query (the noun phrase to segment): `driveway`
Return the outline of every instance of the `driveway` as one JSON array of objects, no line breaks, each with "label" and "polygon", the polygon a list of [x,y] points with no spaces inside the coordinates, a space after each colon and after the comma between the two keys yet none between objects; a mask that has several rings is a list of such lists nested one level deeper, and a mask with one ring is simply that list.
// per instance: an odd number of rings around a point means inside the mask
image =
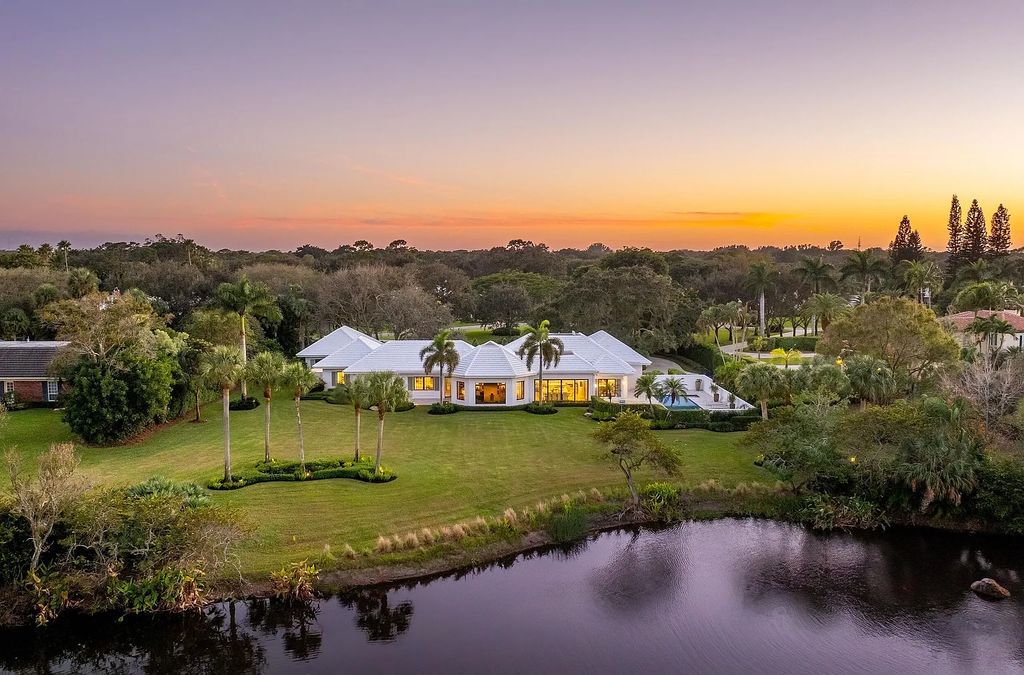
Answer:
[{"label": "driveway", "polygon": [[650,356],[649,358],[652,362],[652,364],[646,368],[649,370],[658,370],[664,373],[668,373],[670,369],[681,370],[685,372],[689,372],[677,363],[662,357]]}]

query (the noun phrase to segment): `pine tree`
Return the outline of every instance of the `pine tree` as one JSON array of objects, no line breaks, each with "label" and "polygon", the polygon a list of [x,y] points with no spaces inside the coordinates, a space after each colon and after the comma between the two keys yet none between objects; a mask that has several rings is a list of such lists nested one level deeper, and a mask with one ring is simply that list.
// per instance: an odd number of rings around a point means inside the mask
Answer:
[{"label": "pine tree", "polygon": [[968,210],[963,229],[963,237],[961,251],[961,261],[966,264],[980,260],[986,256],[988,248],[987,223],[981,208],[975,198]]},{"label": "pine tree", "polygon": [[918,260],[923,250],[919,234],[916,230],[912,230],[909,217],[904,215],[894,240],[890,243],[889,250],[890,261],[894,266],[905,260]]},{"label": "pine tree", "polygon": [[1005,255],[1009,253],[1011,246],[1011,236],[1009,220],[1010,216],[1003,204],[1000,204],[998,208],[991,218],[991,227],[988,242],[988,251],[990,256],[996,257]]},{"label": "pine tree", "polygon": [[962,213],[960,204],[957,195],[953,194],[947,228],[948,229],[949,237],[947,248],[948,257],[947,262],[947,270],[951,276],[954,275],[962,263],[962,252],[964,235],[961,221]]}]

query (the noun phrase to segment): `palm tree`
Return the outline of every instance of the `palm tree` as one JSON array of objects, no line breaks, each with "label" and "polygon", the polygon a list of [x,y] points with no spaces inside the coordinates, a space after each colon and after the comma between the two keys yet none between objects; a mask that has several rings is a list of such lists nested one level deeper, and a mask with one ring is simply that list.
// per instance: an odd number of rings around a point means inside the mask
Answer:
[{"label": "palm tree", "polygon": [[649,403],[651,414],[653,418],[655,413],[653,403],[654,398],[660,399],[663,395],[663,390],[662,385],[658,382],[657,377],[660,373],[656,371],[648,371],[638,377],[634,389],[634,396],[638,398],[642,397],[646,397]]},{"label": "palm tree", "polygon": [[398,375],[391,371],[378,371],[370,374],[367,379],[368,399],[377,410],[378,420],[375,469],[375,473],[380,473],[383,443],[384,423],[386,414],[395,410],[408,401],[408,391],[403,380]]},{"label": "palm tree", "polygon": [[429,375],[436,367],[440,373],[439,388],[440,403],[444,404],[445,378],[445,369],[450,379],[453,369],[459,365],[459,354],[455,347],[454,342],[450,339],[451,331],[446,329],[438,333],[431,342],[420,351],[419,355],[423,365],[425,374]]},{"label": "palm tree", "polygon": [[546,398],[543,383],[543,372],[545,367],[557,367],[564,352],[564,344],[559,338],[550,336],[549,329],[549,322],[546,318],[535,327],[527,327],[526,339],[519,349],[517,353],[520,358],[525,358],[527,368],[531,370],[535,359],[539,361],[538,387],[542,401]]},{"label": "palm tree", "polygon": [[952,310],[960,311],[999,310],[1020,303],[1020,297],[1016,289],[1011,283],[986,281],[972,283],[964,287],[958,292],[950,306]]},{"label": "palm tree", "polygon": [[715,345],[719,348],[719,354],[722,355],[723,363],[725,358],[721,351],[721,346],[719,334],[720,328],[730,324],[736,314],[736,309],[729,304],[715,304],[704,309],[701,313],[698,319],[698,328],[712,333],[714,338]]},{"label": "palm tree", "polygon": [[992,281],[996,279],[998,275],[998,271],[994,266],[984,259],[980,259],[963,266],[957,273],[957,282],[977,282]]},{"label": "palm tree", "polygon": [[[833,265],[825,262],[820,256],[817,260],[805,256],[793,270],[802,283],[810,285],[813,294],[819,294],[826,288],[835,287],[835,281],[832,275]],[[817,316],[810,316],[815,336],[818,332]]]},{"label": "palm tree", "polygon": [[[848,307],[847,301],[834,293],[816,293],[804,302],[803,309],[805,314],[817,317],[823,330],[827,329],[830,323],[847,311]],[[815,333],[819,327],[815,324]]]},{"label": "palm tree", "polygon": [[865,299],[865,294],[870,293],[873,282],[881,283],[884,278],[886,268],[884,260],[877,258],[868,250],[860,251],[852,251],[848,261],[841,267],[841,280],[851,278],[860,282],[863,290],[861,300],[862,304]]},{"label": "palm tree", "polygon": [[931,296],[935,294],[941,287],[943,279],[941,271],[938,265],[931,261],[906,261],[903,272],[903,280],[908,291],[913,290],[918,302],[925,305],[925,291],[928,290],[929,306]]},{"label": "palm tree", "polygon": [[68,256],[71,249],[71,243],[67,240],[60,240],[57,245],[56,250],[62,254],[66,273],[69,272],[69,267]]},{"label": "palm tree", "polygon": [[321,381],[318,375],[312,371],[303,362],[293,362],[286,365],[281,372],[281,385],[286,389],[292,390],[294,401],[299,443],[300,471],[304,477],[306,473],[304,447],[304,440],[301,417],[301,397]]},{"label": "palm tree", "polygon": [[271,407],[273,390],[281,381],[284,360],[281,355],[271,352],[263,352],[258,354],[247,364],[245,375],[246,379],[253,381],[256,386],[262,388],[264,401],[264,436],[265,462],[271,462],[270,437],[271,415]]},{"label": "palm tree", "polygon": [[853,391],[859,400],[861,411],[865,410],[868,402],[879,403],[889,399],[895,391],[896,385],[893,373],[887,364],[882,360],[869,355],[854,355],[844,361],[843,365]]},{"label": "palm tree", "polygon": [[760,362],[749,365],[740,372],[736,379],[737,387],[743,396],[757,401],[760,405],[762,419],[768,419],[768,402],[783,389],[783,378],[779,369],[772,365]]},{"label": "palm tree", "polygon": [[[249,317],[260,317],[273,321],[281,321],[281,314],[274,296],[266,284],[259,282],[251,282],[245,275],[236,283],[225,282],[219,285],[215,292],[214,303],[220,309],[237,314],[239,318],[240,332],[241,355],[243,366],[247,361],[247,325]],[[247,382],[243,379],[241,383],[241,394],[244,399],[247,395]]]},{"label": "palm tree", "polygon": [[366,378],[355,376],[345,381],[342,392],[348,399],[349,404],[353,406],[355,417],[355,449],[354,462],[361,462],[361,411],[369,408],[372,404],[370,400],[370,394]]},{"label": "palm tree", "polygon": [[767,261],[759,261],[752,264],[748,270],[744,286],[758,298],[759,318],[759,335],[765,335],[766,327],[765,293],[774,283],[778,273],[773,264]]},{"label": "palm tree", "polygon": [[[993,314],[986,317],[977,316],[966,328],[966,332],[976,335],[980,347],[982,343],[986,345],[985,349],[991,357],[1000,352],[1005,341],[1006,335],[1015,333],[1013,326],[999,315]],[[993,344],[995,336],[998,336],[998,342]]]},{"label": "palm tree", "polygon": [[224,482],[230,483],[232,479],[231,470],[230,417],[230,392],[243,376],[244,368],[239,350],[234,347],[220,345],[213,348],[206,357],[202,371],[205,378],[211,385],[220,389],[222,393],[223,442],[224,452]]},{"label": "palm tree", "polygon": [[668,397],[673,407],[680,398],[685,398],[687,390],[685,383],[681,378],[673,376],[665,379],[662,383],[662,395]]}]

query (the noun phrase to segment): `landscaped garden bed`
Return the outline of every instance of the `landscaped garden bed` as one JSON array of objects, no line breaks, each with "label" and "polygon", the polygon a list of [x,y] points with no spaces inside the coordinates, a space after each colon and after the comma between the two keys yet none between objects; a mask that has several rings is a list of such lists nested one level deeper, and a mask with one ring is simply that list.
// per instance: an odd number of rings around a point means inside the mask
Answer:
[{"label": "landscaped garden bed", "polygon": [[333,459],[306,461],[304,474],[300,462],[290,461],[257,462],[254,468],[233,473],[231,482],[226,482],[220,478],[209,482],[207,488],[215,490],[233,490],[259,483],[283,481],[307,481],[344,478],[373,483],[381,483],[393,481],[398,477],[389,469],[382,467],[380,472],[375,472],[373,461],[365,460],[357,462]]}]

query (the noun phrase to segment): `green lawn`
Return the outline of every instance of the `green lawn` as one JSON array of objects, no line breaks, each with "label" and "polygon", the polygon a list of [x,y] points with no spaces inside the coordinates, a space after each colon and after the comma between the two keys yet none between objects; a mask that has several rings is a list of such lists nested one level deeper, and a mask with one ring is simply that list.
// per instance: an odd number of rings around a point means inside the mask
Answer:
[{"label": "green lawn", "polygon": [[[370,545],[378,535],[443,524],[478,515],[497,515],[509,506],[519,507],[582,488],[622,486],[621,474],[602,454],[590,435],[595,426],[579,408],[563,408],[554,416],[538,416],[519,411],[464,412],[446,416],[427,416],[425,407],[387,416],[383,463],[397,472],[398,480],[381,485],[348,480],[259,484],[234,491],[212,493],[214,501],[239,507],[258,525],[256,539],[247,546],[244,571],[257,574],[280,568],[284,563],[319,554],[327,543],[336,551],[346,542],[357,548]],[[129,484],[157,475],[205,483],[223,470],[219,405],[207,407],[210,418],[204,425],[181,421],[161,429],[136,444],[106,448],[79,447],[83,470],[96,484]],[[742,445],[743,433],[719,434],[698,430],[660,432],[663,439],[679,449],[684,461],[680,481],[691,485],[713,477],[726,485],[768,479],[753,463],[754,453]],[[316,401],[302,402],[307,458],[351,456],[354,425],[352,409]],[[28,410],[11,413],[8,426],[0,434],[0,446],[16,446],[24,456],[34,456],[53,442],[71,438],[57,411]],[[238,468],[262,458],[262,410],[232,412],[233,461]],[[298,457],[293,405],[282,401],[274,407],[272,434],[276,457],[292,459]],[[375,440],[375,416],[363,414],[363,449],[372,453]],[[0,468],[0,477],[6,485],[6,468]]]}]

